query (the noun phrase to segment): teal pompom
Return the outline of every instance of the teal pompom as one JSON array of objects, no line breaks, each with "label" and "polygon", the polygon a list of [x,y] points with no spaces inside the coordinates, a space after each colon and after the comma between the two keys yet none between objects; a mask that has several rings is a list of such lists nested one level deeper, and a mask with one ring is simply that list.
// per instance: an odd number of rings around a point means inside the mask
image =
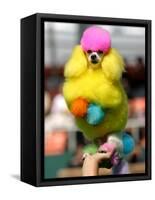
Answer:
[{"label": "teal pompom", "polygon": [[123,143],[123,153],[126,155],[132,152],[135,146],[135,141],[134,143],[133,137],[126,133],[123,133],[122,139]]},{"label": "teal pompom", "polygon": [[96,125],[100,124],[103,120],[105,116],[105,113],[102,108],[98,105],[95,104],[91,104],[88,106],[86,119],[88,123],[88,124],[92,125]]}]

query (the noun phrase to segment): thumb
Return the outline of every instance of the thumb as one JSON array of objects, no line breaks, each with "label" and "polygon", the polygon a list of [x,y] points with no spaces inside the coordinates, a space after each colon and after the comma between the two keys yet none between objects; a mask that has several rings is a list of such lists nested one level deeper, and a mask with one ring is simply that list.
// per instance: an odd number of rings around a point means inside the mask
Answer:
[{"label": "thumb", "polygon": [[110,158],[112,154],[111,152],[101,153],[98,152],[94,155],[98,161],[109,159],[110,159]]}]

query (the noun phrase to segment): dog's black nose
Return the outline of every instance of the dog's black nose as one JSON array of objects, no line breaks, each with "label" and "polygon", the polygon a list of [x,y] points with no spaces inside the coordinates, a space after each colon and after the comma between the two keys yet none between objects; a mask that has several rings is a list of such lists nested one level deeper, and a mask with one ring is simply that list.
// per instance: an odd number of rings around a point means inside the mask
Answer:
[{"label": "dog's black nose", "polygon": [[91,59],[94,60],[96,59],[96,55],[91,55]]}]

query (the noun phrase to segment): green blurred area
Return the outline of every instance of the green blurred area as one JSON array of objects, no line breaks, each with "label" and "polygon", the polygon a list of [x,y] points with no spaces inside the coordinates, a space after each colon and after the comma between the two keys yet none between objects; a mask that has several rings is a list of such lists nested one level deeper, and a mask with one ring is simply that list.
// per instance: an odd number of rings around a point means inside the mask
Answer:
[{"label": "green blurred area", "polygon": [[45,156],[44,168],[44,172],[45,176],[44,174],[45,179],[54,178],[58,177],[57,176],[57,174],[59,170],[67,167],[69,163],[73,156],[73,153],[68,151],[63,154],[59,155]]}]

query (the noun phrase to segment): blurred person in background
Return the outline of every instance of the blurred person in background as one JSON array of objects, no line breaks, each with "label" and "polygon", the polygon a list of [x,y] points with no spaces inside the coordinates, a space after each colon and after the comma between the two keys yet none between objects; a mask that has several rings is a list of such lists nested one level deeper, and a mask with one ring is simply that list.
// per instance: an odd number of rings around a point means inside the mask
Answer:
[{"label": "blurred person in background", "polygon": [[44,103],[45,101],[44,106],[44,114],[47,115],[49,114],[51,106],[51,102],[52,104],[50,95],[47,90],[46,92],[45,90],[44,99]]},{"label": "blurred person in background", "polygon": [[62,94],[62,85],[60,85],[58,89],[58,94],[54,96],[52,104],[51,111],[53,114],[56,113],[65,113],[69,114],[69,111],[67,107],[66,103],[64,99],[64,96]]},{"label": "blurred person in background", "polygon": [[73,159],[69,162],[68,167],[81,167],[83,163],[82,156],[83,158],[83,152],[84,154],[83,149],[86,144],[86,141],[84,137],[82,132],[78,131],[76,131],[76,143],[77,147],[74,154],[73,155]]},{"label": "blurred person in background", "polygon": [[140,130],[139,137],[139,141],[135,148],[134,152],[133,152],[131,157],[129,161],[134,163],[139,162],[145,162],[145,128],[141,128]]}]

